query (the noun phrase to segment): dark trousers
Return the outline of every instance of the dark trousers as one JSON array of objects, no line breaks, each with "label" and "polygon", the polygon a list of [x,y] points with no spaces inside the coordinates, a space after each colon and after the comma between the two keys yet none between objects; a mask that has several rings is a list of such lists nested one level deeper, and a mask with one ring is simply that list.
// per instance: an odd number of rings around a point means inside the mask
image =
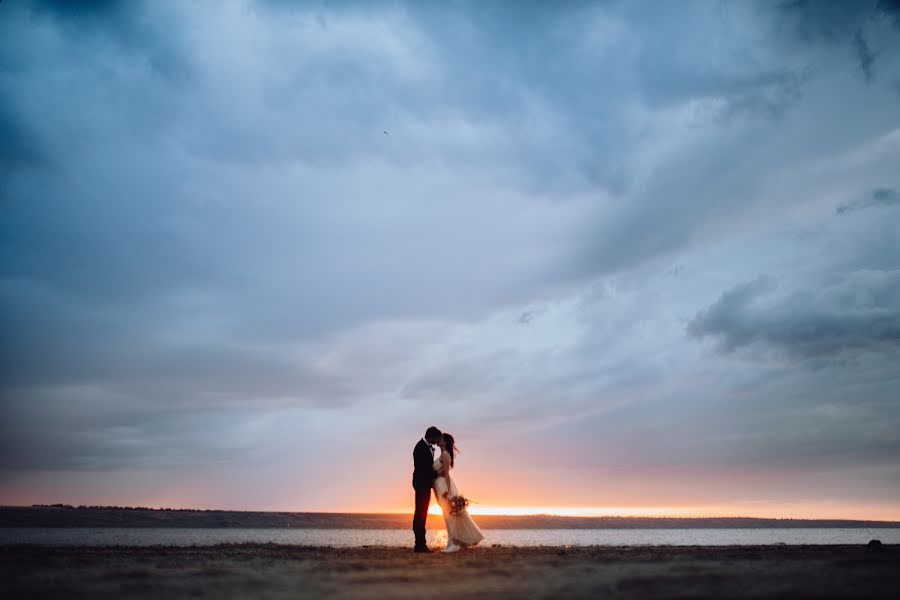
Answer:
[{"label": "dark trousers", "polygon": [[425,529],[427,514],[430,505],[431,495],[431,487],[415,487],[415,511],[413,519],[413,531],[415,535],[415,546],[418,548],[426,548],[426,529]]}]

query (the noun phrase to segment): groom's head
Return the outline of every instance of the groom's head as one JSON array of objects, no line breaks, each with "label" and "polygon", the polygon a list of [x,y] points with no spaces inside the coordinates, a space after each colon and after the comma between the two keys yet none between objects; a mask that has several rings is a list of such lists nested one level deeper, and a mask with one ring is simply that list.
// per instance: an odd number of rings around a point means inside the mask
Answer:
[{"label": "groom's head", "polygon": [[442,433],[437,427],[431,426],[426,430],[425,434],[425,438],[429,443],[434,444],[442,437]]}]

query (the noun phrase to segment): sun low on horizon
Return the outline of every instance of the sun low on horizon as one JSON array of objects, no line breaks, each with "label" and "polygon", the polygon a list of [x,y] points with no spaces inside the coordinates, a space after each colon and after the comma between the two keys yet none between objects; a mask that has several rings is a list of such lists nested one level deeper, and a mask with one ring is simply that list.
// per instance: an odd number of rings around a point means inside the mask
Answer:
[{"label": "sun low on horizon", "polygon": [[67,2],[24,0],[0,2],[0,341],[0,505],[60,504],[302,512],[413,513],[413,451],[431,425],[453,435],[458,446],[451,475],[477,516],[528,515],[900,520],[900,10],[890,2],[486,3],[220,1]]}]

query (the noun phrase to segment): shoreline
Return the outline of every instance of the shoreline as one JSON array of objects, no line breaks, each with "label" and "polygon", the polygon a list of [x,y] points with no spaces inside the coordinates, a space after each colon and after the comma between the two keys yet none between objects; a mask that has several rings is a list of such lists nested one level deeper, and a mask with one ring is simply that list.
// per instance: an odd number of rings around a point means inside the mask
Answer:
[{"label": "shoreline", "polygon": [[900,545],[770,546],[496,547],[477,547],[455,554],[414,554],[408,549],[385,547],[340,548],[267,544],[224,544],[215,546],[91,547],[23,545],[0,547],[0,593],[7,598],[95,597],[166,598],[196,597],[419,598],[436,593],[494,598],[520,597],[541,598],[609,596],[619,598],[692,597],[859,597],[888,596],[900,586]]},{"label": "shoreline", "polygon": [[[410,529],[412,514],[392,513],[332,513],[276,512],[100,507],[34,506],[0,506],[0,527],[183,528],[260,528],[327,529]],[[472,515],[482,529],[750,529],[767,528],[778,529],[801,528],[900,528],[900,522],[827,519],[765,519],[737,517],[702,518],[648,517],[577,517],[542,515],[517,516],[499,515]],[[428,527],[434,529],[444,528],[441,515],[428,515]]]}]

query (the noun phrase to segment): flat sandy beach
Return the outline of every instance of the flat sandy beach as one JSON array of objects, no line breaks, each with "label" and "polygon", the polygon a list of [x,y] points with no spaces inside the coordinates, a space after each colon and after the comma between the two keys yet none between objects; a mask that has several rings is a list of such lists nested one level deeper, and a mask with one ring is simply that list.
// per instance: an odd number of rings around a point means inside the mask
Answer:
[{"label": "flat sandy beach", "polygon": [[413,598],[542,598],[589,597],[648,598],[739,597],[743,598],[798,597],[892,597],[900,587],[900,546],[765,546],[743,547],[484,547],[453,555],[415,555],[405,549],[372,547],[347,549],[248,544],[198,547],[78,547],[0,546],[0,598],[175,598],[190,597],[235,598]]}]

